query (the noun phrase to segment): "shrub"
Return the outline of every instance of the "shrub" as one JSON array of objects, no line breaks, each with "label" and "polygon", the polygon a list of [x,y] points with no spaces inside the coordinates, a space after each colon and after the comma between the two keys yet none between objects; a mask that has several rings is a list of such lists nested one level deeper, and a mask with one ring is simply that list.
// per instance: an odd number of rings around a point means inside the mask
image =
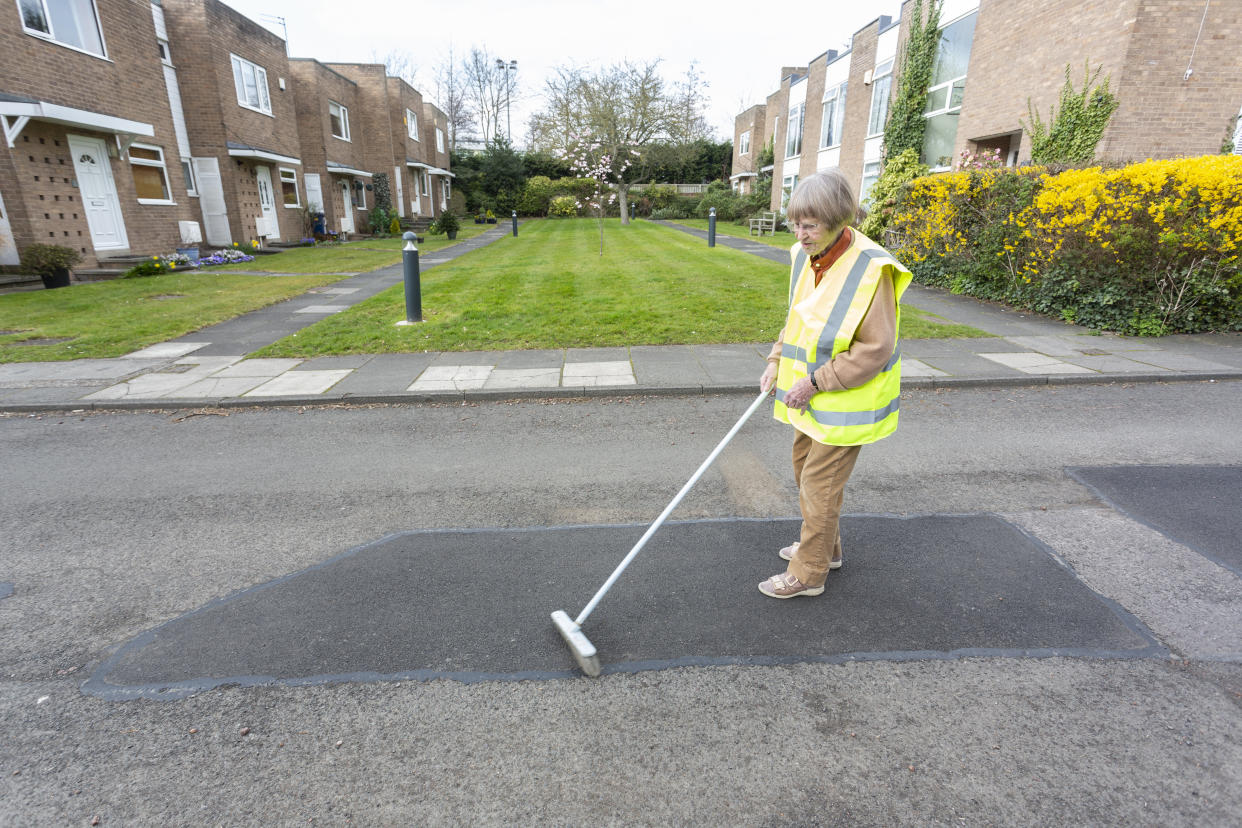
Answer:
[{"label": "shrub", "polygon": [[34,243],[24,248],[20,257],[21,268],[33,274],[50,274],[59,269],[71,269],[82,260],[81,254],[73,248],[61,245]]},{"label": "shrub", "polygon": [[572,217],[578,215],[578,202],[576,198],[570,195],[561,195],[552,199],[549,206],[548,215],[552,217]]},{"label": "shrub", "polygon": [[527,180],[516,208],[521,215],[528,216],[546,216],[552,199],[556,193],[552,180],[548,176],[534,176]]},{"label": "shrub", "polygon": [[1049,121],[1046,125],[1028,101],[1028,113],[1030,124],[1023,124],[1031,140],[1032,161],[1038,164],[1057,163],[1086,163],[1093,160],[1095,149],[1119,103],[1109,89],[1109,77],[1105,77],[1102,84],[1092,87],[1098,79],[1102,66],[1092,74],[1087,65],[1082,91],[1075,91],[1071,80],[1070,67],[1067,63],[1065,71],[1065,82],[1060,94],[1060,111],[1050,110]]},{"label": "shrub", "polygon": [[919,280],[985,298],[1001,300],[1091,327],[1135,334],[1242,329],[1242,156],[1206,156],[1199,158],[1144,162],[1114,169],[1071,169],[1052,174],[1038,168],[972,171],[920,178],[911,184],[891,223],[891,242],[898,253],[914,263]]},{"label": "shrub", "polygon": [[919,151],[912,149],[905,149],[894,158],[890,158],[879,177],[870,191],[869,198],[870,203],[867,217],[861,224],[859,228],[863,234],[876,241],[883,243],[883,234],[895,212],[904,190],[916,179],[926,175],[930,169],[919,161]]}]

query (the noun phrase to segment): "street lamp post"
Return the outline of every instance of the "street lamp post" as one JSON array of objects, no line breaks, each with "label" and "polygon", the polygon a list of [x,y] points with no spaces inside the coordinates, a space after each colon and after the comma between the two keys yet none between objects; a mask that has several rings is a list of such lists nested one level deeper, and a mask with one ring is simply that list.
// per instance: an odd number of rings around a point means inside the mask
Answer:
[{"label": "street lamp post", "polygon": [[498,58],[496,61],[496,66],[497,70],[504,72],[505,81],[506,101],[507,137],[512,144],[511,127],[511,110],[510,106],[512,82],[510,72],[516,73],[517,69],[517,60],[506,61]]}]

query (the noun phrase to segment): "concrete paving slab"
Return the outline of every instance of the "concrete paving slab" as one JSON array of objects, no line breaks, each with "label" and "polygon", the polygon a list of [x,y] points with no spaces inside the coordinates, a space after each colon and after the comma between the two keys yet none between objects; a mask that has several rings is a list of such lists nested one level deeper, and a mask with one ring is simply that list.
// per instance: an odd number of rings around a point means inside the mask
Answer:
[{"label": "concrete paving slab", "polygon": [[341,296],[353,294],[359,292],[360,288],[355,287],[351,288],[334,287],[332,288],[323,288],[312,290],[311,292],[320,294]]},{"label": "concrete paving slab", "polygon": [[127,359],[170,359],[184,356],[202,348],[209,346],[210,342],[197,342],[176,341],[155,344],[123,356]]},{"label": "concrete paving slab", "polygon": [[568,348],[565,355],[565,361],[575,363],[629,361],[629,349],[622,347],[608,347],[604,348]]},{"label": "concrete paving slab", "polygon": [[153,373],[140,376],[126,382],[107,387],[86,396],[82,399],[97,400],[145,399],[164,396],[197,382],[203,378],[201,374],[182,374]]},{"label": "concrete paving slab", "polygon": [[484,382],[483,388],[487,390],[515,388],[550,388],[560,386],[560,368],[531,368],[501,369],[497,368],[492,371]]},{"label": "concrete paving slab", "polygon": [[[1018,377],[1029,376],[1023,372],[984,358],[981,354],[963,353],[959,355],[925,356],[919,357],[921,361],[936,369],[943,371],[951,377],[993,376],[1006,377]],[[906,348],[903,343],[903,355]]]},{"label": "concrete paving slab", "polygon": [[324,393],[349,374],[350,370],[297,370],[288,372],[267,381],[242,395],[250,397],[273,396],[296,396],[320,394]]},{"label": "concrete paving slab", "polygon": [[161,395],[165,399],[181,398],[192,399],[215,399],[242,396],[248,391],[266,381],[269,377],[222,377],[214,376],[201,379],[187,386]]},{"label": "concrete paving slab", "polygon": [[924,363],[917,359],[903,356],[901,360],[901,377],[938,377],[949,376],[946,372],[942,371]]},{"label": "concrete paving slab", "polygon": [[1171,371],[1192,372],[1226,371],[1233,370],[1232,366],[1222,363],[1189,355],[1164,351],[1148,351],[1130,355],[1133,359],[1159,368],[1163,368]]},{"label": "concrete paving slab", "polygon": [[564,365],[564,375],[566,379],[579,377],[632,376],[633,371],[631,363],[627,361],[584,362],[572,362],[566,361]]},{"label": "concrete paving slab", "polygon": [[1129,373],[1149,373],[1162,370],[1151,365],[1118,355],[1111,354],[1098,356],[1088,355],[1081,355],[1074,357],[1064,357],[1065,362],[1083,367],[1095,372],[1124,374]]},{"label": "concrete paving slab", "polygon": [[1185,466],[1130,466],[1076,467],[1068,470],[1072,476],[1089,487],[1117,510],[1230,569],[1236,574],[1242,575],[1242,509],[1237,508],[1242,499],[1242,467],[1189,465]]},{"label": "concrete paving slab", "polygon": [[300,359],[276,358],[269,359],[261,359],[243,360],[219,371],[213,376],[220,378],[255,377],[271,378],[292,370],[304,361]]},{"label": "concrete paving slab", "polygon": [[311,314],[330,315],[348,309],[348,305],[311,305],[300,308],[292,312],[302,314]]},{"label": "concrete paving slab", "polygon": [[992,353],[979,355],[986,359],[991,360],[1021,372],[1030,374],[1091,373],[1091,369],[1085,367],[1064,362],[1053,357],[1038,353],[1022,352],[1024,353]]},{"label": "concrete paving slab", "polygon": [[[824,597],[777,602],[760,594],[755,584],[784,567],[774,552],[797,532],[795,520],[717,520],[668,524],[656,535],[584,626],[610,672],[630,672],[693,664],[749,664],[1041,654],[1136,656],[1160,653],[1152,639],[1123,611],[1090,591],[1038,543],[997,517],[979,516],[853,516],[845,518],[846,565],[832,574]],[[593,526],[527,530],[404,532],[352,550],[323,564],[217,601],[140,636],[117,650],[84,685],[85,691],[110,698],[169,697],[225,684],[294,683],[387,678],[533,679],[573,674],[573,662],[548,617],[558,607],[574,615],[647,527]],[[469,594],[445,587],[443,575],[480,548],[494,549]]]},{"label": "concrete paving slab", "polygon": [[159,365],[163,360],[117,358],[113,359],[90,359],[50,362],[12,363],[0,364],[0,387],[21,386],[39,382],[49,383],[62,382],[119,380],[138,372],[148,370]]},{"label": "concrete paving slab", "polygon": [[630,350],[634,376],[637,382],[645,386],[664,387],[684,387],[699,384],[704,372],[699,360],[694,346],[678,345],[674,346],[632,346]]},{"label": "concrete paving slab", "polygon": [[1019,347],[1046,355],[1059,357],[1080,355],[1081,351],[1065,338],[1052,335],[1036,335],[1032,336],[1008,336],[1003,339]]},{"label": "concrete paving slab", "polygon": [[426,369],[406,390],[411,391],[462,391],[483,389],[489,376],[494,369],[492,365],[458,365],[440,366],[436,365]]},{"label": "concrete paving slab", "polygon": [[303,362],[293,370],[337,370],[342,369],[355,370],[365,365],[376,356],[369,354],[315,357]]},{"label": "concrete paving slab", "polygon": [[391,393],[395,390],[406,389],[435,361],[437,354],[380,354],[372,357],[334,387],[334,393],[363,396]]},{"label": "concrete paving slab", "polygon": [[495,353],[493,363],[497,369],[547,369],[554,368],[559,372],[564,360],[564,350],[543,349],[541,350],[521,350]]},{"label": "concrete paving slab", "polygon": [[62,385],[13,388],[0,388],[0,404],[15,405],[53,405],[71,403],[94,391],[107,387],[109,383],[97,383],[81,382],[68,386]]}]

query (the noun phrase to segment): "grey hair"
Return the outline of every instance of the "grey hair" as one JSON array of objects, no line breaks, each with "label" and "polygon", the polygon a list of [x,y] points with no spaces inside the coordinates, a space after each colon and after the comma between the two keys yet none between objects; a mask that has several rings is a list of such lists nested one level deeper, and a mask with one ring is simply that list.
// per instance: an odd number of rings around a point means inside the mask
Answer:
[{"label": "grey hair", "polygon": [[787,217],[792,221],[815,219],[834,231],[858,220],[859,205],[849,182],[839,169],[833,168],[810,175],[795,187],[787,206]]}]

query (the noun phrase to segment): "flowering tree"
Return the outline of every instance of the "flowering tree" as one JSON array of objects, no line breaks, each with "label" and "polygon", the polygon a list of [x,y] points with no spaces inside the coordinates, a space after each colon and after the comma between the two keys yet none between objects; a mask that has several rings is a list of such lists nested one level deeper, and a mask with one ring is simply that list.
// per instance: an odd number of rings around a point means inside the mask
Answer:
[{"label": "flowering tree", "polygon": [[[600,236],[600,255],[603,256],[604,246],[603,221],[606,209],[617,201],[618,196],[616,184],[624,179],[625,173],[631,163],[629,157],[616,157],[599,141],[588,135],[579,137],[573,136],[564,156],[577,176],[594,181],[594,192],[588,197],[585,205],[596,215]],[[638,152],[630,150],[629,154],[636,157]],[[576,206],[581,210],[584,206],[580,201]]]}]

